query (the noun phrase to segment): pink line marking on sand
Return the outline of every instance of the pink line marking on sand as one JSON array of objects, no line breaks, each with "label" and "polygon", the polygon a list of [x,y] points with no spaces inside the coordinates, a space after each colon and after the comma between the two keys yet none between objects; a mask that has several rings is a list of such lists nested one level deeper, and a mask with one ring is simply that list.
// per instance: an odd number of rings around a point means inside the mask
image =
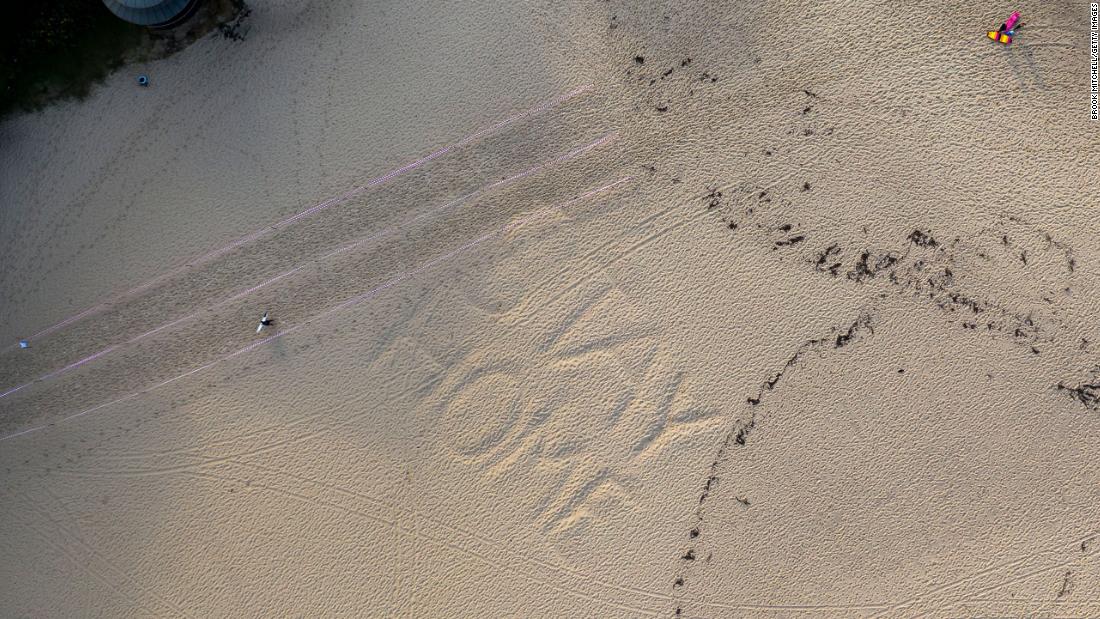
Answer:
[{"label": "pink line marking on sand", "polygon": [[57,370],[52,371],[24,384],[8,389],[0,394],[0,398],[5,397],[37,382],[47,380],[105,355],[117,348],[117,345],[113,345]]},{"label": "pink line marking on sand", "polygon": [[[312,262],[319,262],[385,236],[425,218],[439,213],[497,188],[520,180],[554,165],[579,157],[596,148],[614,140],[618,134],[610,133],[591,143],[568,152],[551,160],[509,177],[492,183],[436,208],[424,212],[406,221],[365,237],[313,260],[308,261],[258,284],[238,292],[205,308],[211,310],[244,297],[262,288],[302,270]],[[115,344],[87,357],[0,393],[0,400],[34,384],[53,378],[101,357],[122,346],[131,344],[200,315],[204,310],[200,309],[127,340],[121,344]]]},{"label": "pink line marking on sand", "polygon": [[346,308],[365,301],[394,286],[436,265],[476,246],[493,237],[502,236],[540,216],[551,211],[560,210],[633,180],[633,176],[627,176],[584,193],[561,204],[544,207],[525,217],[474,239],[455,249],[433,259],[416,268],[395,277],[385,283],[363,293],[352,297],[327,310],[304,321],[221,357],[151,386],[67,416],[53,422],[26,429],[1,437],[0,442],[31,433],[74,419],[139,396],[238,356],[302,328]]},{"label": "pink line marking on sand", "polygon": [[[105,309],[110,305],[144,290],[157,283],[191,269],[231,250],[327,208],[344,202],[370,188],[378,185],[425,164],[450,152],[526,118],[536,115],[592,90],[595,84],[588,84],[479,130],[461,140],[367,182],[338,196],[326,200],[297,214],[248,234],[223,247],[211,251],[188,262],[101,302],[55,324],[43,329],[26,339],[31,340],[39,339],[92,314]],[[18,348],[17,342],[0,350],[5,353]]]}]

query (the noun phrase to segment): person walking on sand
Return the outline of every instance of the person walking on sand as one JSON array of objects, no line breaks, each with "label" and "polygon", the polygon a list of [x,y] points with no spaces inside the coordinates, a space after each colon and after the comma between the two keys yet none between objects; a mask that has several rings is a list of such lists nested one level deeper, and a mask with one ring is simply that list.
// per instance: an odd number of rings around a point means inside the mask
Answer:
[{"label": "person walking on sand", "polygon": [[274,321],[269,318],[269,312],[265,311],[256,330],[256,333],[260,333],[263,328],[272,325]]}]

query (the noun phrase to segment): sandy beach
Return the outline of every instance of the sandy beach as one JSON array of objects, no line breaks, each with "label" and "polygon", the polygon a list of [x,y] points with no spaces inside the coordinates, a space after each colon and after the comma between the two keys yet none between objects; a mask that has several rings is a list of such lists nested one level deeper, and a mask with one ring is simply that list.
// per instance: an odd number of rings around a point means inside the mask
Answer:
[{"label": "sandy beach", "polygon": [[[1095,210],[1100,189],[1100,123],[1088,120],[1089,3],[770,2],[385,2],[252,0],[240,41],[212,34],[165,60],[123,68],[83,99],[0,123],[0,617],[1100,617],[1100,254]],[[984,36],[1014,9],[1024,18],[1010,47]],[[275,322],[257,333],[264,310]]]}]

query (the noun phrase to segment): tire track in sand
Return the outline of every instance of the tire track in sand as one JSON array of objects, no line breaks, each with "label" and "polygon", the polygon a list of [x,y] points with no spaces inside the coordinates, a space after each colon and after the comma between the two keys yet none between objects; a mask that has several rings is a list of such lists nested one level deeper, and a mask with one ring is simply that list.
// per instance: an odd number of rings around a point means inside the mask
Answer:
[{"label": "tire track in sand", "polygon": [[[1092,549],[1088,549],[1088,542],[1098,535],[1100,531],[1093,531],[1083,538],[1054,549],[1044,549],[1012,561],[981,570],[969,576],[950,581],[891,607],[886,612],[909,609],[916,605],[935,604],[930,608],[913,617],[923,617],[935,611],[969,602],[971,596],[982,595],[1037,575],[1056,570],[1077,562],[1084,558],[1091,558],[1100,552],[1100,545],[1095,545]],[[995,579],[993,583],[973,591],[959,590],[969,584],[975,584],[983,577],[1005,574]],[[1082,553],[1067,560],[1050,564],[1060,552],[1074,552],[1083,547]],[[954,591],[946,596],[942,594]]]},{"label": "tire track in sand", "polygon": [[[53,526],[56,531],[82,549],[86,554],[85,558],[74,556],[63,541],[55,542],[50,536],[33,525],[25,523],[42,537],[48,544],[64,553],[70,560],[84,571],[136,606],[148,611],[152,610],[111,582],[109,578],[95,569],[86,558],[89,556],[103,565],[106,572],[117,580],[122,580],[159,602],[161,606],[170,609],[176,616],[191,617],[182,608],[153,591],[140,585],[124,570],[102,555],[80,536],[69,530],[50,514],[49,510],[39,505],[26,493],[19,493],[25,504],[43,520]],[[57,497],[53,495],[44,487],[40,488],[55,501],[59,502]],[[160,611],[150,612],[154,616],[159,616],[164,613]]]},{"label": "tire track in sand", "polygon": [[[296,214],[247,234],[224,246],[189,260],[183,265],[172,268],[140,284],[99,302],[59,322],[38,331],[27,339],[40,339],[66,326],[103,310],[123,299],[129,297],[173,276],[178,275],[259,238],[272,231],[284,228],[329,207],[338,205],[371,188],[417,168],[452,151],[492,134],[510,125],[534,116],[593,90],[595,84],[587,84],[581,87],[511,116],[403,166],[372,179],[338,196],[332,197]],[[3,354],[17,348],[17,343],[0,350]]]},{"label": "tire track in sand", "polygon": [[[439,547],[447,548],[472,557],[494,568],[503,568],[520,577],[570,596],[592,603],[646,616],[658,616],[660,611],[607,599],[547,580],[543,580],[512,566],[506,561],[493,560],[485,550],[478,551],[449,540],[426,533],[412,525],[403,524],[399,519],[391,519],[350,506],[315,496],[310,496],[282,488],[250,480],[249,487],[268,491],[310,506],[326,508],[377,523],[406,536],[421,539]],[[268,471],[300,481],[320,486],[346,497],[365,499],[378,505],[381,501],[317,481],[273,469],[233,461],[230,463]],[[244,484],[245,480],[228,475],[191,471],[186,475],[218,481]],[[541,562],[521,554],[519,560],[527,562]],[[482,542],[481,537],[471,534],[472,538]],[[495,548],[499,550],[503,547],[497,544]],[[504,551],[515,555],[514,551]]]},{"label": "tire track in sand", "polygon": [[404,272],[390,280],[365,292],[351,297],[323,312],[265,338],[173,377],[87,409],[61,418],[56,421],[29,428],[0,437],[0,442],[35,432],[84,416],[121,402],[129,400],[200,372],[228,360],[244,354],[329,316],[339,311],[366,301],[399,284],[486,241],[496,237],[502,237],[527,223],[548,213],[562,210],[633,180],[629,175],[587,191],[573,199],[541,208],[519,219],[508,223],[501,227],[494,227],[484,234],[451,251],[430,260],[411,270]]}]

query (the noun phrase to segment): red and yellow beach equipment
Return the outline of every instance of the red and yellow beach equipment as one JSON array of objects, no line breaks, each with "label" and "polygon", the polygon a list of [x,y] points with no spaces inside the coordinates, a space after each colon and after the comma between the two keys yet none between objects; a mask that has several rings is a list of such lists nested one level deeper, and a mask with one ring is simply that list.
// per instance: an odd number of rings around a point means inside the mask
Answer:
[{"label": "red and yellow beach equipment", "polygon": [[988,31],[987,36],[992,40],[1006,45],[1011,43],[1014,30],[1019,22],[1020,16],[1019,11],[1014,11],[1005,23],[997,31]]}]

